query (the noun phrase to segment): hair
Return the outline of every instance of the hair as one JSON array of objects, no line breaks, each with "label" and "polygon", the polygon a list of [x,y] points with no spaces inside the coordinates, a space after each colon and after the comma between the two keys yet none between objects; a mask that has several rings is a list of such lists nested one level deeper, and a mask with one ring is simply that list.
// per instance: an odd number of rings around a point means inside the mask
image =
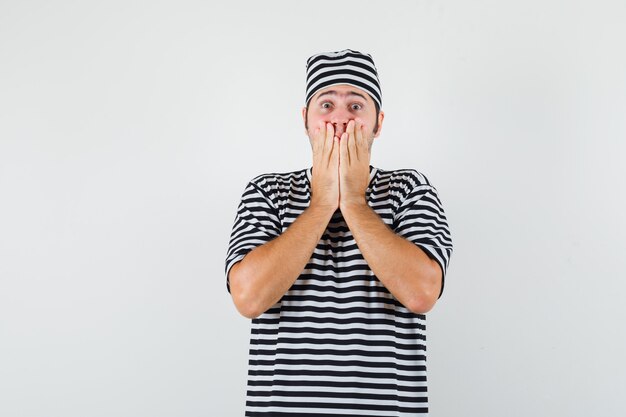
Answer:
[{"label": "hair", "polygon": [[[376,112],[374,130],[373,128],[373,133],[376,134],[378,130],[379,126],[378,120],[379,118],[380,108],[378,104],[375,100],[373,100],[375,105]],[[305,127],[308,131],[308,113],[310,101],[308,101],[306,106],[305,119]]]}]

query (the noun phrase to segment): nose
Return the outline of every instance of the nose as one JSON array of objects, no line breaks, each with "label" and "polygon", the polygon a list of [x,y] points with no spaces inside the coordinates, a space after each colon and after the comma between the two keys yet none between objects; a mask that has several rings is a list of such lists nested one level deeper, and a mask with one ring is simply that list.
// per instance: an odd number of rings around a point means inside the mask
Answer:
[{"label": "nose", "polygon": [[333,123],[335,134],[335,136],[341,137],[342,134],[346,131],[347,123],[348,122],[344,122],[340,121],[339,122],[335,121]]},{"label": "nose", "polygon": [[342,134],[346,131],[347,125],[351,117],[351,115],[343,106],[339,105],[333,112],[330,116],[330,122],[333,124],[335,132],[335,136],[341,137]]}]

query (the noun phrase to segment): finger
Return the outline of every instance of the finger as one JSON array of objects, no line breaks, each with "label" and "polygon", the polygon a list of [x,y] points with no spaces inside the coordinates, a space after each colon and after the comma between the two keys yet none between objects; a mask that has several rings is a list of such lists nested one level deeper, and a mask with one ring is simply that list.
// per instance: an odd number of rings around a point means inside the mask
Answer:
[{"label": "finger", "polygon": [[332,139],[334,136],[334,126],[330,123],[326,123],[326,129],[325,134],[327,142],[327,144],[332,144]]},{"label": "finger", "polygon": [[362,140],[361,138],[362,148],[363,154],[367,154],[368,159],[369,158],[371,154],[371,147],[373,139],[373,136],[368,136],[369,134],[366,127],[364,123],[360,120],[361,124],[360,133]]},{"label": "finger", "polygon": [[315,128],[313,128],[313,134],[311,139],[313,148],[313,153],[316,155],[321,155],[323,152],[323,139],[325,135],[325,126],[320,120]]},{"label": "finger", "polygon": [[326,123],[325,147],[325,149],[326,154],[325,159],[328,162],[330,158],[333,146],[334,128],[332,124],[330,123]]},{"label": "finger", "polygon": [[319,135],[317,138],[320,154],[324,154],[326,146],[325,140],[326,136],[326,124],[323,120],[318,122],[319,130],[320,130]]},{"label": "finger", "polygon": [[341,137],[339,141],[340,159],[342,165],[347,166],[350,164],[350,156],[348,152],[348,148],[349,136],[347,132],[344,132]]},{"label": "finger", "polygon": [[356,125],[355,129],[356,131],[355,133],[357,145],[360,154],[367,150],[367,146],[364,142],[364,134],[363,132],[364,128],[362,120],[357,118],[355,121]]},{"label": "finger", "polygon": [[316,127],[313,133],[312,143],[313,149],[313,153],[317,155],[320,151],[321,146],[320,143],[320,133],[321,129],[320,127]]},{"label": "finger", "polygon": [[350,161],[358,161],[357,145],[356,141],[355,132],[355,120],[350,120],[347,126],[347,131],[349,139],[348,140],[348,151],[350,155]]},{"label": "finger", "polygon": [[325,136],[326,132],[326,126],[324,122],[322,121],[318,121],[318,133],[319,131],[317,138],[316,137],[318,144],[318,149],[323,150],[324,141],[323,140]]},{"label": "finger", "polygon": [[331,167],[337,167],[339,162],[339,149],[340,145],[339,142],[339,138],[333,136],[333,147],[330,159],[331,163]]}]

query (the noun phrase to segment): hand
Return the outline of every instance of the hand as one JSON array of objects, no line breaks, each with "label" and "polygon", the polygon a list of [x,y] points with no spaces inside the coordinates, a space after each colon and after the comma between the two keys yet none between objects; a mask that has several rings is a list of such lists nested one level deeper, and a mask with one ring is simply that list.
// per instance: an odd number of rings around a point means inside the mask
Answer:
[{"label": "hand", "polygon": [[349,120],[346,130],[342,135],[339,146],[340,150],[339,167],[340,208],[353,204],[367,204],[366,195],[366,190],[369,184],[370,178],[370,172],[369,167],[371,154],[367,141],[364,127],[361,119]]},{"label": "hand", "polygon": [[311,178],[311,205],[324,207],[333,212],[339,207],[339,139],[334,137],[334,128],[332,123],[327,123],[320,121],[314,133],[313,148],[313,168]]}]

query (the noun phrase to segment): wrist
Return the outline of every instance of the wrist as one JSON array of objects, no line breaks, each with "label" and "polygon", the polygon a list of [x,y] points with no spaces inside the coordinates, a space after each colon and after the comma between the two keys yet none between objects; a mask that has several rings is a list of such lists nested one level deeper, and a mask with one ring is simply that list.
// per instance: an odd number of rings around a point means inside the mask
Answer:
[{"label": "wrist", "polygon": [[340,209],[343,210],[359,209],[364,208],[369,206],[364,195],[359,197],[349,198],[342,198],[340,201]]},{"label": "wrist", "polygon": [[337,205],[316,201],[318,200],[311,200],[308,210],[331,215],[338,209]]}]

